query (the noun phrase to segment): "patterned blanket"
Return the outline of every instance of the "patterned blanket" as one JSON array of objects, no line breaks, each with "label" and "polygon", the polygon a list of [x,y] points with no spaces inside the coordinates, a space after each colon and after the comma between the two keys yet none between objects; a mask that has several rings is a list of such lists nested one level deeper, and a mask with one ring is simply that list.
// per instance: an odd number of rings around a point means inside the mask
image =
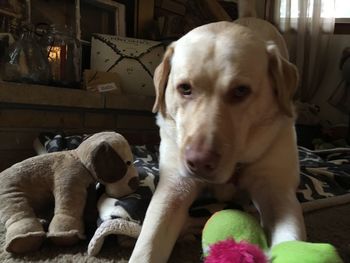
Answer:
[{"label": "patterned blanket", "polygon": [[297,194],[298,198],[302,204],[305,212],[306,211],[312,210],[333,205],[345,203],[350,201],[350,148],[337,148],[326,150],[317,150],[313,151],[303,147],[299,147],[300,171],[301,177],[299,188]]},{"label": "patterned blanket", "polygon": [[[159,178],[158,161],[158,146],[132,146],[132,150],[135,158],[135,165],[139,173],[140,179],[140,187],[132,194],[119,199],[110,198],[106,194],[102,194],[98,202],[99,219],[98,220],[98,227],[88,246],[88,253],[93,256],[98,254],[103,245],[105,238],[110,235],[118,235],[120,242],[130,241],[130,239],[123,239],[125,236],[134,238],[138,237],[145,214],[147,208],[157,184]],[[350,148],[337,148],[329,150],[323,150],[313,151],[299,146],[300,171],[301,177],[299,188],[298,187],[297,196],[302,205],[304,211],[309,211],[329,206],[350,202]],[[190,217],[189,226],[187,230],[187,234],[197,234],[196,229],[199,229],[210,215],[215,212],[227,208],[233,208],[240,209],[239,205],[232,203],[219,203],[214,199],[207,198],[204,202],[198,199],[189,211]],[[84,137],[74,136],[66,137],[62,135],[50,136],[42,134],[36,142],[36,151],[39,153],[57,151],[71,149],[78,146]]]}]

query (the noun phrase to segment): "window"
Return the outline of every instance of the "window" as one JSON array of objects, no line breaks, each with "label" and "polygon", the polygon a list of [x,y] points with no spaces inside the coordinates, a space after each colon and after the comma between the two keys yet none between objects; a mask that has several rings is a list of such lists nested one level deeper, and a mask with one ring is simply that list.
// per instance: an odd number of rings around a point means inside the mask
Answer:
[{"label": "window", "polygon": [[[333,17],[333,12],[335,12],[335,17],[338,19],[349,19],[350,21],[350,4],[349,0],[336,0],[335,3],[335,10],[334,10],[332,5],[332,1],[324,1],[322,2],[321,11],[321,17],[325,18],[332,17]],[[297,18],[299,15],[299,0],[292,0],[290,1],[291,9],[291,18]],[[288,1],[286,0],[281,0],[280,10],[281,14],[282,19],[283,18],[287,17],[287,10],[286,6]],[[314,3],[314,1],[309,1],[309,5],[307,9],[308,15],[309,17],[313,13]]]},{"label": "window", "polygon": [[336,18],[339,19],[347,19],[350,23],[350,1],[348,0],[336,0],[335,10],[336,14]]},{"label": "window", "polygon": [[[336,0],[334,8],[333,7],[333,1],[329,1],[325,0],[327,1],[322,1],[321,12],[321,17],[325,19],[335,17],[335,28],[334,32],[337,34],[350,34],[350,0]],[[299,6],[300,0],[290,0],[290,14],[287,14],[288,7],[286,6],[289,1],[285,0],[281,0],[280,7],[280,13],[281,19],[286,18],[290,15],[292,27],[297,26],[297,21],[292,19],[299,17],[300,8]],[[314,1],[309,1],[309,5],[308,8],[304,8],[308,12],[306,15],[311,18],[314,6]]]},{"label": "window", "polygon": [[336,34],[350,34],[350,1],[348,0],[336,0],[336,22],[334,32]]}]

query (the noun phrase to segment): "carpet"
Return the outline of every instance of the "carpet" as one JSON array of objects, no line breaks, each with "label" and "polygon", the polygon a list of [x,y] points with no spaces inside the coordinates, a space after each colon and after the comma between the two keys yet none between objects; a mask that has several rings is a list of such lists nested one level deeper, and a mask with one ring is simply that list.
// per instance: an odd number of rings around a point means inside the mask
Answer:
[{"label": "carpet", "polygon": [[[118,247],[115,238],[111,237],[105,243],[102,250],[97,257],[90,257],[86,254],[88,242],[82,242],[78,245],[67,248],[61,248],[53,245],[47,242],[43,246],[39,251],[21,256],[14,256],[4,251],[2,248],[4,240],[4,226],[0,224],[0,262],[11,263],[24,262],[29,263],[33,262],[74,263],[81,263],[85,262],[90,263],[106,263],[110,262],[119,263],[127,263],[132,249],[127,249]],[[330,243],[336,246],[345,263],[350,263],[350,204],[327,208],[305,213],[305,219],[309,241],[314,242],[325,242]],[[177,244],[169,261],[171,263],[194,263],[201,262],[200,257],[200,245],[199,241],[182,241]]]},{"label": "carpet", "polygon": [[[303,148],[299,148],[299,152],[301,163],[301,170],[302,180],[297,194],[305,212],[305,219],[309,242],[331,243],[337,248],[345,263],[350,263],[350,192],[349,188],[350,184],[349,178],[350,164],[350,153],[348,149],[344,151],[335,150],[319,151],[313,151]],[[49,243],[45,243],[40,251],[20,256],[14,256],[3,251],[4,233],[4,227],[0,224],[0,262],[94,262],[98,263],[111,262],[127,262],[131,252],[131,248],[123,248],[118,245],[115,237],[109,236],[104,244],[100,253],[95,257],[90,257],[87,253],[88,241],[82,242],[78,245],[68,248],[60,248]],[[171,263],[180,263],[201,262],[200,254],[201,256],[200,242],[195,240],[178,242],[169,261]],[[149,152],[143,152],[139,157],[149,160],[153,160],[157,157],[152,158],[148,158]]]},{"label": "carpet", "polygon": [[[118,247],[116,238],[112,236],[107,238],[101,251],[96,257],[90,257],[87,253],[88,241],[81,242],[77,245],[70,247],[58,247],[48,242],[44,243],[42,247],[39,251],[34,252],[23,255],[15,255],[8,253],[3,249],[5,229],[3,225],[0,225],[0,263],[30,263],[39,262],[62,263],[111,263],[109,262],[118,263],[127,263],[132,251],[132,248],[124,248]],[[183,241],[176,244],[169,263],[185,263],[200,262],[200,241]]]}]

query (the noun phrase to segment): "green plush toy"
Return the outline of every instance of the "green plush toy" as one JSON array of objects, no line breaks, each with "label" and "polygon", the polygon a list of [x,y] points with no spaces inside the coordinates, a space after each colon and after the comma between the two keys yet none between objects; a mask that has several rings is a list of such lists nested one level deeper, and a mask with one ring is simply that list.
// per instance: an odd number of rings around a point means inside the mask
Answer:
[{"label": "green plush toy", "polygon": [[274,246],[271,250],[271,258],[273,263],[295,263],[299,262],[312,263],[341,263],[343,262],[337,253],[336,249],[332,245],[323,243],[314,243],[298,241],[287,241]]},{"label": "green plush toy", "polygon": [[[202,246],[205,259],[205,263],[233,263],[238,262],[245,263],[249,262],[296,263],[341,263],[343,262],[332,245],[328,244],[313,243],[298,241],[290,241],[281,243],[273,247],[269,250],[267,243],[265,234],[262,228],[255,218],[249,214],[238,210],[223,210],[214,214],[207,222],[203,230],[202,237]],[[268,256],[263,259],[260,254],[264,254]],[[249,248],[247,245],[253,246],[253,249]],[[232,254],[233,249],[236,254]],[[256,251],[257,247],[260,251]]]}]

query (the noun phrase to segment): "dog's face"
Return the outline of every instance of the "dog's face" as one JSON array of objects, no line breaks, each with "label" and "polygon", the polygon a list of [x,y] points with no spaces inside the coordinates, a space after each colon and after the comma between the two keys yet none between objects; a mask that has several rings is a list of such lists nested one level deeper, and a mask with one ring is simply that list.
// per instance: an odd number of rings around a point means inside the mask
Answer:
[{"label": "dog's face", "polygon": [[113,132],[102,132],[93,135],[84,141],[76,150],[80,159],[89,170],[94,177],[105,186],[105,190],[108,195],[118,198],[134,192],[138,186],[139,180],[137,171],[133,164],[133,155],[126,139],[120,134]]},{"label": "dog's face", "polygon": [[221,22],[203,26],[195,29],[170,46],[167,51],[162,62],[156,70],[154,80],[157,96],[153,111],[159,111],[164,119],[174,123],[176,138],[176,143],[179,150],[180,173],[185,176],[195,176],[214,183],[223,183],[229,180],[234,173],[237,163],[251,163],[260,157],[271,143],[284,119],[293,118],[293,108],[291,100],[297,85],[297,73],[295,67],[280,56],[276,47],[272,44],[268,44],[258,38],[247,28],[227,22]]}]

